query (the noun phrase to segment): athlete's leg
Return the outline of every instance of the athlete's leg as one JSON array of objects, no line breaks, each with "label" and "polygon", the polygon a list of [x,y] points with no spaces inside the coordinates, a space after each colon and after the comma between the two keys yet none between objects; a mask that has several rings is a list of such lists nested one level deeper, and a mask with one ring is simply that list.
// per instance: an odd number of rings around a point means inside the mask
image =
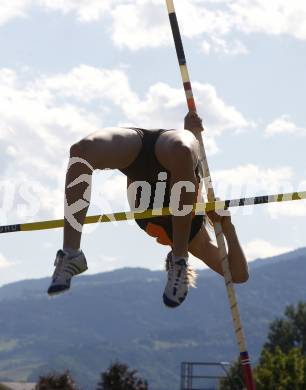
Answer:
[{"label": "athlete's leg", "polygon": [[[180,199],[180,205],[193,205],[196,197],[196,191],[197,179],[195,175],[195,170],[199,156],[198,142],[191,132],[183,130],[179,131],[176,130],[163,133],[159,138],[156,144],[155,150],[156,156],[161,164],[171,173],[171,187],[182,180],[193,184],[194,191],[189,192],[183,188]],[[172,216],[173,226],[173,246],[172,250],[174,255],[188,257],[188,244],[191,226],[192,214],[191,212],[184,216]]]},{"label": "athlete's leg", "polygon": [[[223,276],[223,271],[222,269],[220,252],[217,246],[211,239],[204,224],[201,229],[189,244],[189,252],[193,255],[201,260],[209,267],[216,272]],[[245,283],[248,279],[248,268],[246,259],[239,243],[238,238],[235,232],[235,228],[230,231],[224,233],[227,240],[229,250],[228,255],[229,263],[233,281],[235,283]]]},{"label": "athlete's leg", "polygon": [[[198,162],[198,142],[191,132],[183,130],[181,131],[171,131],[163,133],[157,141],[155,150],[156,156],[159,161],[171,174],[171,195],[170,206],[173,212],[178,211],[174,209],[179,204],[179,210],[184,207],[193,205],[196,197],[196,191],[197,179],[195,173],[195,169]],[[171,307],[177,307],[184,301],[187,295],[190,283],[188,261],[188,244],[191,228],[192,212],[191,214],[192,207],[190,207],[190,212],[184,215],[172,215],[173,238],[172,255],[168,256],[169,260],[168,279],[163,296],[163,300],[166,306]],[[174,194],[174,187],[181,181],[188,182],[188,191],[184,190],[180,193]],[[172,205],[174,200],[176,206]]]},{"label": "athlete's leg", "polygon": [[79,250],[84,220],[90,203],[92,174],[95,169],[116,168],[124,168],[133,162],[140,150],[142,144],[139,135],[132,129],[107,128],[88,136],[71,147],[69,164],[67,172],[65,192],[64,249],[57,252],[55,263],[56,268],[53,274],[51,283],[48,289],[48,294],[51,295],[62,293],[69,290],[72,277],[80,274],[87,270],[87,263],[83,252]]},{"label": "athlete's leg", "polygon": [[65,194],[64,248],[79,249],[80,245],[83,224],[90,203],[91,187],[91,180],[93,171],[97,169],[121,169],[126,167],[131,164],[139,152],[142,144],[141,139],[135,130],[112,127],[110,128],[105,128],[86,137],[72,146],[70,150],[70,159],[66,177]]}]

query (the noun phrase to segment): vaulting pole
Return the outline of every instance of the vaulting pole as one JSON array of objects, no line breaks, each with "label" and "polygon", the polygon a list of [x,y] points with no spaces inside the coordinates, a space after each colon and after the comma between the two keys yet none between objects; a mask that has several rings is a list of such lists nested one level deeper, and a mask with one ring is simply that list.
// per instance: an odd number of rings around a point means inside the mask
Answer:
[{"label": "vaulting pole", "polygon": [[[255,386],[252,375],[252,370],[248,353],[247,351],[246,342],[240,317],[235,291],[230,270],[225,241],[222,230],[221,223],[214,223],[214,229],[222,261],[222,267],[233,320],[234,324],[236,337],[240,352],[240,356],[243,367],[246,385],[248,390],[254,390]],[[196,112],[196,107],[194,99],[188,70],[183,46],[181,36],[177,19],[173,0],[166,0],[172,32],[174,40],[183,83],[187,101],[188,108],[190,112]],[[201,157],[204,175],[204,180],[208,201],[215,201],[216,199],[212,184],[210,172],[201,133],[200,131],[195,134],[200,144],[201,152]]]}]

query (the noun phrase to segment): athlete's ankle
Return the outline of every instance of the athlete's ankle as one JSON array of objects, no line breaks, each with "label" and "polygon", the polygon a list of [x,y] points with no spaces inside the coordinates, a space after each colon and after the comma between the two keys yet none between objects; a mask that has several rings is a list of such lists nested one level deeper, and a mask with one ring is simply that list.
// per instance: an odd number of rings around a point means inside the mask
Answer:
[{"label": "athlete's ankle", "polygon": [[77,249],[69,247],[64,247],[63,250],[69,257],[74,257],[80,254],[81,252],[80,248]]},{"label": "athlete's ankle", "polygon": [[184,260],[188,261],[188,253],[186,254],[181,255],[177,255],[172,252],[172,259],[174,262],[181,259],[186,259]]}]

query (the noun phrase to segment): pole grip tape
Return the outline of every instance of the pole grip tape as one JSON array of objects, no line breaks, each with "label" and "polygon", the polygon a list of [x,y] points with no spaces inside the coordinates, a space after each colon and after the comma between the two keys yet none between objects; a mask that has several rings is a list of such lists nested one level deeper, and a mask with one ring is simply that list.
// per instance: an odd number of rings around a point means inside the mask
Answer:
[{"label": "pole grip tape", "polygon": [[186,59],[183,46],[181,37],[178,23],[176,15],[176,13],[169,13],[169,17],[172,30],[176,49],[177,55],[179,62],[180,65],[185,65],[186,63]]}]

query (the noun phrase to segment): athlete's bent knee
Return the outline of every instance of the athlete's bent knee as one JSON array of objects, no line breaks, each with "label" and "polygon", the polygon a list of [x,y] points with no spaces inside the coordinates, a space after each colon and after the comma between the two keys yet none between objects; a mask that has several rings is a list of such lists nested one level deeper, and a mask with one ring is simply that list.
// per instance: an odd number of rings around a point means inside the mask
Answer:
[{"label": "athlete's bent knee", "polygon": [[89,140],[85,138],[78,142],[72,145],[70,149],[70,157],[78,157],[86,159],[86,157],[90,156],[91,145],[93,141]]},{"label": "athlete's bent knee", "polygon": [[193,148],[189,145],[187,144],[183,141],[176,141],[173,145],[172,147],[172,151],[173,155],[177,161],[179,158],[180,163],[189,163],[194,161],[195,155]]},{"label": "athlete's bent knee", "polygon": [[177,142],[173,147],[173,153],[170,154],[173,158],[172,163],[171,162],[172,167],[171,172],[173,173],[177,172],[181,174],[185,174],[184,173],[193,171],[197,163],[197,157],[192,147],[188,145],[187,145],[183,142]]},{"label": "athlete's bent knee", "polygon": [[77,143],[73,144],[70,148],[70,157],[80,157],[81,152],[80,149],[79,143]]}]

